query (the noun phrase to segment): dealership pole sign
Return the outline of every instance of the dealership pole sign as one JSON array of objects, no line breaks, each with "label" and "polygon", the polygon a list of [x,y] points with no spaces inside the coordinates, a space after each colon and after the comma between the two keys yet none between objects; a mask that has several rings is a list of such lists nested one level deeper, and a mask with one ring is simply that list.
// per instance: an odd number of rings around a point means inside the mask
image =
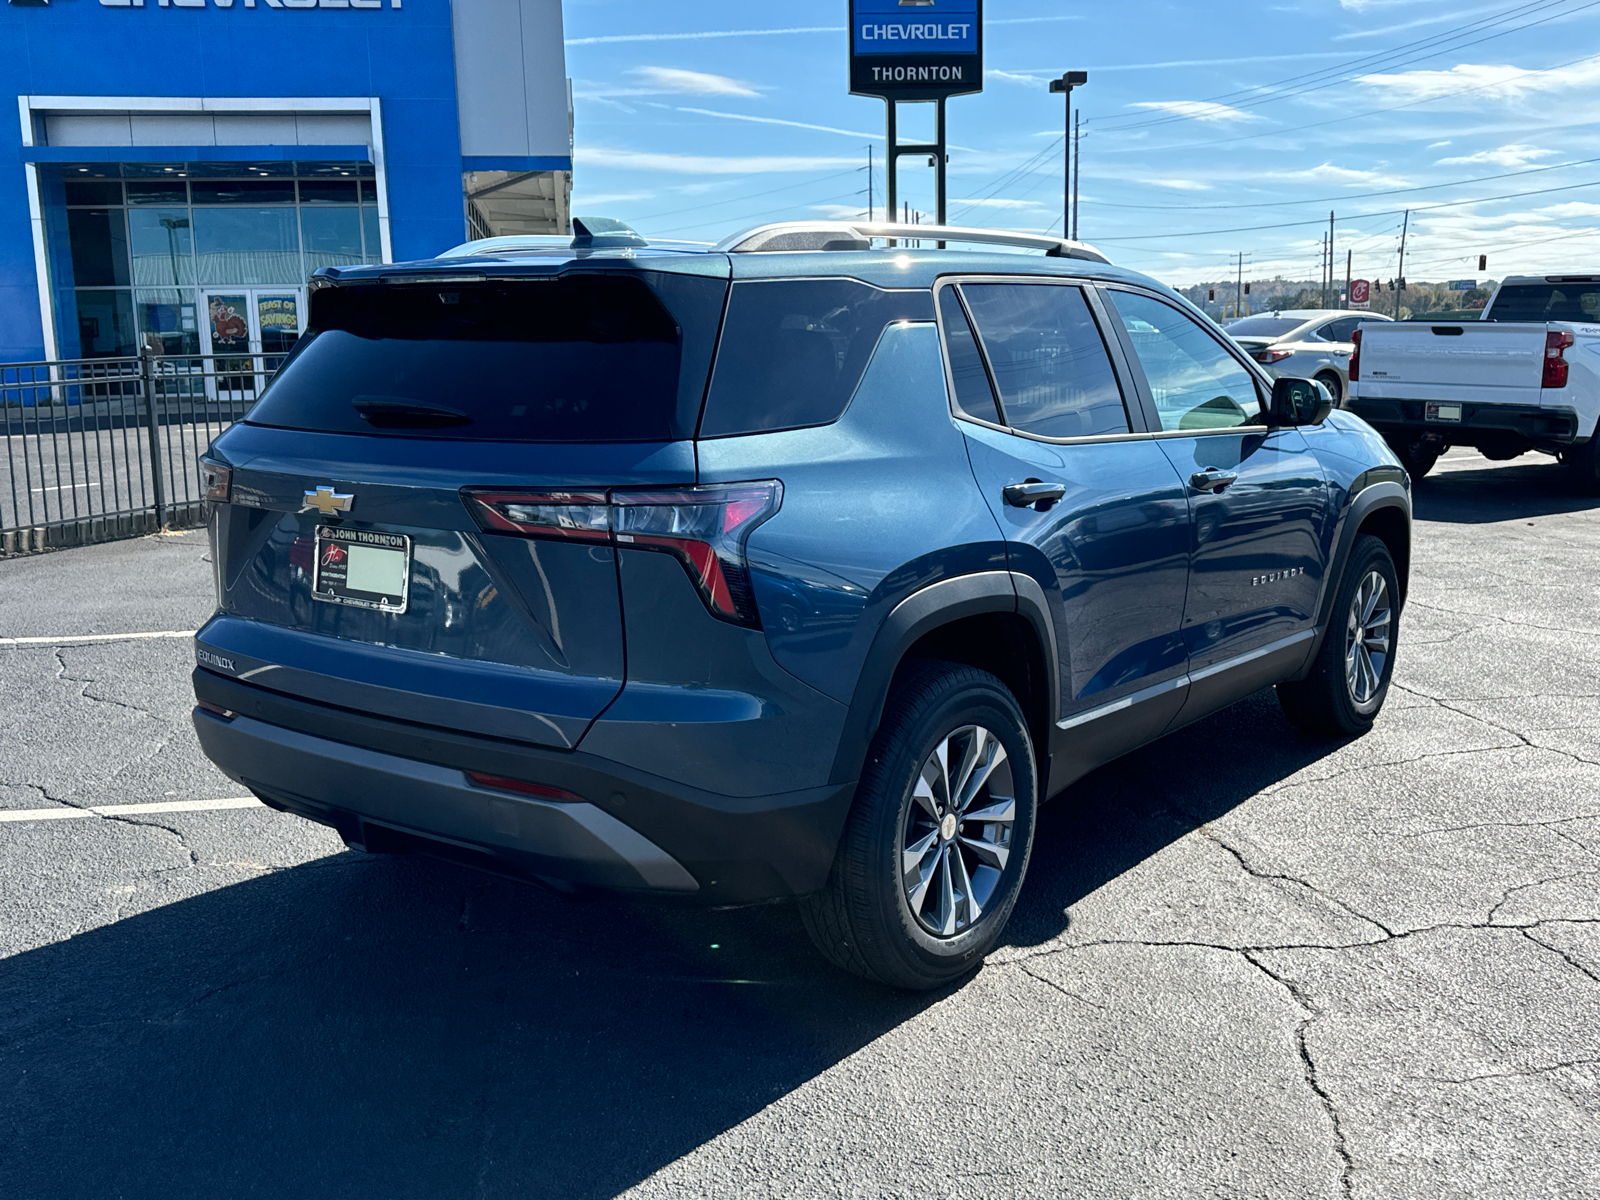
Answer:
[{"label": "dealership pole sign", "polygon": [[850,66],[851,94],[895,101],[928,101],[983,91],[983,41],[982,0],[850,0]]}]

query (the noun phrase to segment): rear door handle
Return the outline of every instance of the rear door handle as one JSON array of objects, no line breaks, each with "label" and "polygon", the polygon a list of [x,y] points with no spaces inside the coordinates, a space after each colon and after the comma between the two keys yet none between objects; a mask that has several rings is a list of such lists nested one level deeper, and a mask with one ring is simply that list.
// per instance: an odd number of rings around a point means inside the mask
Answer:
[{"label": "rear door handle", "polygon": [[1199,492],[1217,493],[1225,490],[1238,480],[1238,474],[1214,467],[1210,467],[1195,473],[1190,478],[1191,485]]},{"label": "rear door handle", "polygon": [[1065,485],[1057,483],[1047,483],[1037,480],[1030,480],[1006,486],[1003,490],[1003,497],[1007,505],[1020,508],[1035,507],[1037,511],[1045,511],[1051,506],[1063,499],[1066,491]]}]

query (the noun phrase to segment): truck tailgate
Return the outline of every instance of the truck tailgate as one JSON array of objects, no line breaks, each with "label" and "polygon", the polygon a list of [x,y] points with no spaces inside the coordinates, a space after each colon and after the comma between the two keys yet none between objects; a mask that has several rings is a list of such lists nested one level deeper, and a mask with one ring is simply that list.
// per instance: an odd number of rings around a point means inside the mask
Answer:
[{"label": "truck tailgate", "polygon": [[1366,398],[1418,399],[1460,399],[1477,402],[1539,406],[1546,335],[1544,324],[1479,322],[1429,324],[1409,321],[1363,325],[1360,355],[1360,377],[1353,394]]}]

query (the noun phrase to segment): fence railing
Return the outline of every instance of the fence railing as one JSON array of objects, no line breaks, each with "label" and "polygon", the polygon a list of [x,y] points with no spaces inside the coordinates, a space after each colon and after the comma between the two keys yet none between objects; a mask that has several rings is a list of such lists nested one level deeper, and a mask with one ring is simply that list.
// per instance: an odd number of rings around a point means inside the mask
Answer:
[{"label": "fence railing", "polygon": [[108,540],[199,523],[204,511],[196,460],[215,436],[248,410],[284,355],[144,355],[139,357],[0,364],[0,555]]}]

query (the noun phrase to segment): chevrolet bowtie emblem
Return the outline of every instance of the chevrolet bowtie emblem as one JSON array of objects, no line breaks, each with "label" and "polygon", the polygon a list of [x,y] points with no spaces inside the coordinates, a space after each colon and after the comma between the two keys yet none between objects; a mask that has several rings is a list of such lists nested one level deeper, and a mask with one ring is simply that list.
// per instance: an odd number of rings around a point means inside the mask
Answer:
[{"label": "chevrolet bowtie emblem", "polygon": [[337,493],[331,487],[321,485],[313,491],[309,490],[304,493],[304,505],[300,512],[315,510],[324,515],[330,516],[339,513],[348,513],[353,507],[354,495]]}]

